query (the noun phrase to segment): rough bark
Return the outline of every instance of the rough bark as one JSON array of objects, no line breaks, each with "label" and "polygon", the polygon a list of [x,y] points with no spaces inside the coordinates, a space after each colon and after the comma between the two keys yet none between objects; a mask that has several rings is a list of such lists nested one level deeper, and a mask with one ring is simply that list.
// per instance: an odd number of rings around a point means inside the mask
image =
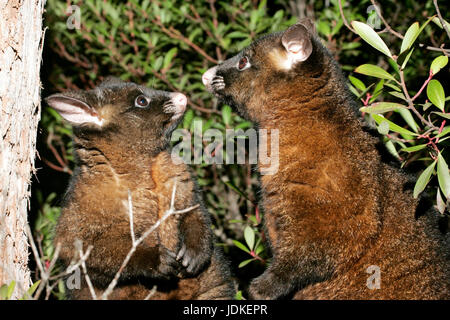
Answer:
[{"label": "rough bark", "polygon": [[25,230],[29,205],[31,175],[34,170],[34,163],[37,127],[40,116],[40,81],[39,72],[41,63],[43,35],[42,24],[42,16],[45,0],[8,0],[0,2],[0,180],[0,286],[16,280],[16,288],[13,298],[19,298],[30,284],[30,275],[28,267],[28,244]]}]

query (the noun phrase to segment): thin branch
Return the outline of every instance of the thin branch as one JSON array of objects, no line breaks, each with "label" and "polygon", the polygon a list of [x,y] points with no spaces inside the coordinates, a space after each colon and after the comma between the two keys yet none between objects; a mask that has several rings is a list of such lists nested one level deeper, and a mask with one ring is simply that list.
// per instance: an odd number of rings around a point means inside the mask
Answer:
[{"label": "thin branch", "polygon": [[136,242],[134,230],[133,211],[132,199],[131,194],[131,192],[128,188],[128,208],[130,223],[130,231],[132,243],[134,245],[135,241]]},{"label": "thin branch", "polygon": [[416,94],[411,100],[412,101],[414,101],[419,95],[420,97],[420,95],[431,79],[432,79],[433,75],[432,71],[430,69],[429,76],[424,83],[420,89]]},{"label": "thin branch", "polygon": [[196,51],[206,59],[211,62],[218,65],[218,61],[206,53],[204,50],[194,43],[189,39],[183,36],[180,31],[177,30],[172,27],[166,28],[159,19],[154,19],[152,22],[160,27],[161,31],[162,31],[170,37],[179,40],[183,42]]},{"label": "thin branch", "polygon": [[144,299],[144,300],[148,300],[156,293],[157,287],[158,286],[154,285],[149,293]]},{"label": "thin branch", "polygon": [[377,3],[373,0],[371,0],[371,2],[375,8],[375,10],[377,14],[380,18],[384,24],[387,30],[392,34],[401,39],[405,38],[404,37],[403,35],[395,31],[387,22],[381,14],[380,8]]},{"label": "thin branch", "polygon": [[142,234],[142,236],[132,243],[132,246],[119,269],[105,291],[103,293],[101,299],[106,300],[116,286],[121,275],[131,258],[134,253],[139,245],[153,232],[168,218],[172,215],[183,214],[191,211],[199,207],[199,204],[190,207],[182,210],[175,210],[174,204],[175,200],[176,190],[176,179],[173,187],[170,207],[165,213],[155,224]]},{"label": "thin branch", "polygon": [[97,300],[97,297],[91,281],[89,276],[87,272],[86,264],[85,262],[89,254],[93,247],[91,246],[89,246],[87,251],[87,255],[85,252],[84,254],[81,246],[79,249],[80,261],[82,261],[81,265],[83,272],[85,276],[85,280],[87,284],[91,295],[93,299],[93,300]]},{"label": "thin branch", "polygon": [[438,6],[437,1],[438,0],[433,0],[434,5],[436,9],[438,17],[441,23],[449,38],[450,38],[450,32],[444,19],[443,19]]},{"label": "thin branch", "polygon": [[48,277],[45,271],[40,258],[36,245],[33,238],[31,230],[28,224],[27,224],[25,228],[26,228],[26,232],[29,240],[32,251],[36,261],[36,263],[40,272],[41,277],[41,281],[35,294],[34,299],[37,299],[45,286],[47,281],[48,281]]},{"label": "thin branch", "polygon": [[356,31],[351,27],[346,19],[343,11],[342,2],[341,0],[338,1],[340,13],[344,23],[347,28],[354,33],[356,33]]},{"label": "thin branch", "polygon": [[406,87],[406,83],[405,83],[403,70],[399,70],[400,78],[400,84],[404,94],[408,103],[408,108],[413,111],[416,115],[421,121],[422,123],[430,128],[438,129],[431,121],[427,121],[417,110],[414,105],[412,100]]}]

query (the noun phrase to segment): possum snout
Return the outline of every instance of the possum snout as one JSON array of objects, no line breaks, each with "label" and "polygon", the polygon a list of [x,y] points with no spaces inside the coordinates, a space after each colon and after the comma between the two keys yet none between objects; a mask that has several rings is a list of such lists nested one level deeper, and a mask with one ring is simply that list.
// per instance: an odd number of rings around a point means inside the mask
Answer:
[{"label": "possum snout", "polygon": [[214,67],[209,69],[202,75],[202,81],[205,86],[207,89],[209,91],[216,94],[218,90],[219,91],[225,89],[225,84],[223,76],[217,75],[217,66]]},{"label": "possum snout", "polygon": [[172,119],[175,120],[181,117],[184,113],[186,109],[187,102],[187,98],[184,94],[180,93],[171,93],[170,98],[170,103],[164,108],[164,112],[169,113],[174,113]]},{"label": "possum snout", "polygon": [[213,67],[209,69],[202,75],[202,81],[203,83],[206,87],[210,86],[211,83],[216,73],[217,67]]}]

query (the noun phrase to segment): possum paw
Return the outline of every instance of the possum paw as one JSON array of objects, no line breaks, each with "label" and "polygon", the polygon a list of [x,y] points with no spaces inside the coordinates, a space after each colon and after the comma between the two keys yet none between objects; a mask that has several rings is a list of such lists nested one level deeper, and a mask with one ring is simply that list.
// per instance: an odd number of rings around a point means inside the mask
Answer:
[{"label": "possum paw", "polygon": [[285,296],[290,293],[291,289],[291,284],[281,280],[281,279],[274,274],[271,270],[267,269],[263,274],[252,281],[249,288],[249,295],[251,299],[256,300],[273,300],[281,298]]},{"label": "possum paw", "polygon": [[187,248],[185,244],[183,244],[177,254],[176,259],[179,263],[181,263],[185,270],[183,270],[182,274],[194,275],[201,271],[202,267],[204,266],[207,261],[207,256],[206,252],[198,252],[191,248]]},{"label": "possum paw", "polygon": [[169,250],[165,248],[161,248],[160,253],[160,263],[158,267],[158,273],[164,278],[165,278],[169,279],[174,277],[179,273],[181,268],[181,264],[177,261],[176,257],[177,258],[176,254]]}]

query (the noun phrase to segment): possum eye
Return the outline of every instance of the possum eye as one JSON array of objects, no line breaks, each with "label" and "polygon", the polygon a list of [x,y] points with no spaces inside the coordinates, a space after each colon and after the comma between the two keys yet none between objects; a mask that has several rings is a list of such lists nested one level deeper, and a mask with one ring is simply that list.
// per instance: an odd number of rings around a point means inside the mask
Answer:
[{"label": "possum eye", "polygon": [[150,99],[143,95],[139,95],[135,100],[135,105],[136,107],[143,108],[148,107],[149,103],[150,103]]},{"label": "possum eye", "polygon": [[242,71],[250,67],[250,62],[247,56],[243,56],[239,61],[237,67],[239,71]]}]

